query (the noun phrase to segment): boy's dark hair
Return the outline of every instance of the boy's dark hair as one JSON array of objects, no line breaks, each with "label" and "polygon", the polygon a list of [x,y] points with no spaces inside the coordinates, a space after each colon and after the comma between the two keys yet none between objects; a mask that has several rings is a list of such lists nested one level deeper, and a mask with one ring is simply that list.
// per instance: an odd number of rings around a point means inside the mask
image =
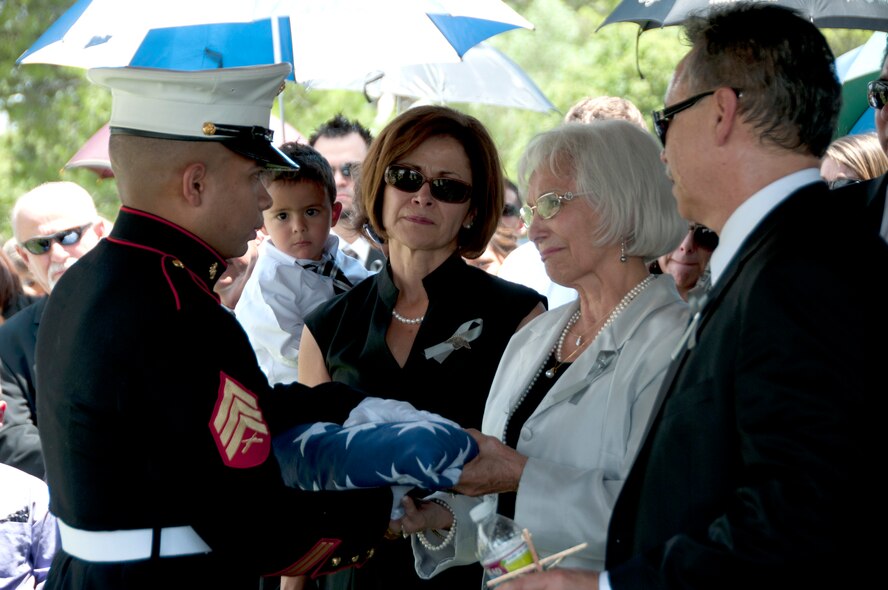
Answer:
[{"label": "boy's dark hair", "polygon": [[267,183],[278,182],[313,182],[322,188],[332,204],[336,201],[336,190],[333,170],[327,160],[315,149],[307,145],[294,142],[288,142],[279,147],[281,151],[300,165],[300,170],[270,170],[266,172]]},{"label": "boy's dark hair", "polygon": [[371,132],[357,121],[351,121],[340,113],[318,127],[309,139],[309,145],[314,146],[317,140],[322,137],[343,137],[355,132],[363,138],[368,148],[373,138]]}]

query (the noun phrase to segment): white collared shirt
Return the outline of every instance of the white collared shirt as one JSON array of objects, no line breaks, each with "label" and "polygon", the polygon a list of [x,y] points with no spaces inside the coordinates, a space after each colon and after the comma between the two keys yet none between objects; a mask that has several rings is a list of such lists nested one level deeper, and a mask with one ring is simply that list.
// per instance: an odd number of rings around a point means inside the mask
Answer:
[{"label": "white collared shirt", "polygon": [[726,222],[719,235],[719,245],[715,250],[710,261],[711,283],[714,287],[746,239],[766,216],[799,188],[822,180],[818,168],[807,168],[787,175],[766,186],[751,196],[733,212]]}]

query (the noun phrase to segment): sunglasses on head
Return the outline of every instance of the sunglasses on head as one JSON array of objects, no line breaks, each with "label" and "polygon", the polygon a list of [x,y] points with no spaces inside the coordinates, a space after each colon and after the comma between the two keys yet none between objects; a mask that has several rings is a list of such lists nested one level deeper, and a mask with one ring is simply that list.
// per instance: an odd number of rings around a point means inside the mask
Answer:
[{"label": "sunglasses on head", "polygon": [[22,242],[21,246],[30,253],[36,255],[46,254],[51,248],[53,243],[56,242],[63,246],[71,246],[77,244],[82,238],[83,233],[94,224],[88,223],[82,226],[66,229],[48,236],[39,236]]},{"label": "sunglasses on head", "polygon": [[[665,147],[666,143],[666,136],[671,121],[677,114],[694,106],[702,99],[714,94],[719,89],[714,89],[690,97],[673,105],[652,113],[653,122],[656,133],[662,145]],[[732,88],[732,89],[739,99],[742,93],[740,89]]]},{"label": "sunglasses on head", "polygon": [[719,240],[718,236],[715,232],[704,226],[699,224],[690,224],[688,232],[693,232],[693,240],[697,247],[710,251],[712,251],[718,246]]},{"label": "sunglasses on head", "polygon": [[560,195],[554,192],[548,192],[538,197],[534,206],[524,205],[520,210],[521,217],[526,226],[530,227],[535,213],[543,219],[550,219],[556,215],[560,210],[563,202],[572,200],[582,193],[578,193],[566,192]]},{"label": "sunglasses on head", "polygon": [[352,178],[354,173],[355,173],[359,164],[358,162],[349,162],[339,166],[331,166],[335,176],[337,169],[343,177],[348,178]]},{"label": "sunglasses on head", "polygon": [[470,199],[472,186],[465,182],[451,178],[427,178],[417,170],[403,165],[391,165],[386,168],[384,175],[385,183],[401,191],[412,193],[418,192],[425,183],[429,184],[431,196],[439,201],[447,203],[464,203]]},{"label": "sunglasses on head", "polygon": [[882,109],[888,102],[888,80],[875,80],[868,83],[867,90],[867,97],[869,105],[878,110]]}]

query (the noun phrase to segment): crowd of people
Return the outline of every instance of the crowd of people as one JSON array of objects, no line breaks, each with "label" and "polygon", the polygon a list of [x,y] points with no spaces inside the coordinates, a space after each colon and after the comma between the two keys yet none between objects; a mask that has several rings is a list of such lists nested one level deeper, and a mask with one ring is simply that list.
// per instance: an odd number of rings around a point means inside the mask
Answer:
[{"label": "crowd of people", "polygon": [[[868,540],[885,520],[877,486],[859,482],[883,455],[879,432],[884,295],[880,286],[850,289],[847,278],[875,276],[888,260],[888,46],[880,76],[867,87],[877,132],[834,139],[840,96],[832,54],[820,30],[791,10],[765,3],[719,6],[682,24],[690,49],[677,66],[650,132],[642,113],[624,97],[587,97],[573,106],[559,126],[537,133],[522,153],[515,181],[506,177],[495,143],[480,120],[447,106],[416,106],[396,116],[377,135],[339,113],[303,142],[272,146],[266,115],[290,68],[287,64],[188,72],[123,67],[90,69],[89,78],[112,94],[110,155],[122,206],[113,223],[99,215],[88,191],[71,182],[48,182],[18,197],[10,216],[14,235],[0,256],[0,588],[139,588],[208,586],[326,590],[481,588],[472,508],[486,501],[530,531],[540,558],[583,544],[557,567],[516,577],[499,587],[511,590],[836,587],[872,583],[879,544]],[[471,441],[453,487],[298,487],[284,482],[282,451],[298,462],[302,436],[281,449],[277,438],[294,428],[352,424],[366,430],[393,423],[415,429],[417,420],[459,425]]]}]

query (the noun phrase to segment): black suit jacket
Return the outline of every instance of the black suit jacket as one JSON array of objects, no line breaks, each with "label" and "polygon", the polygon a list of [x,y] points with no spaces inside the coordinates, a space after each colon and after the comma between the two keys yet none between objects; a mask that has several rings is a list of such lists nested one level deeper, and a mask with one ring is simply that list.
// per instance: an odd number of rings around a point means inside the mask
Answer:
[{"label": "black suit jacket", "polygon": [[881,227],[886,203],[886,193],[888,193],[888,173],[877,178],[836,189],[837,198],[842,198],[854,202],[856,206],[862,207],[866,226],[878,234]]},{"label": "black suit jacket", "polygon": [[0,390],[8,406],[3,425],[0,429],[0,463],[11,465],[42,479],[44,475],[44,462],[37,427],[34,371],[36,338],[46,301],[45,296],[14,315],[0,327]]},{"label": "black suit jacket", "polygon": [[884,418],[886,383],[876,370],[885,360],[885,290],[875,287],[888,264],[888,246],[873,233],[862,230],[860,212],[818,183],[801,189],[770,213],[746,240],[710,294],[700,322],[696,347],[680,355],[663,384],[661,407],[614,508],[608,534],[607,567],[614,590],[650,588],[816,588],[868,579],[876,569],[874,535],[883,531],[885,503],[869,480],[875,466],[884,464],[885,441],[875,434]]}]

